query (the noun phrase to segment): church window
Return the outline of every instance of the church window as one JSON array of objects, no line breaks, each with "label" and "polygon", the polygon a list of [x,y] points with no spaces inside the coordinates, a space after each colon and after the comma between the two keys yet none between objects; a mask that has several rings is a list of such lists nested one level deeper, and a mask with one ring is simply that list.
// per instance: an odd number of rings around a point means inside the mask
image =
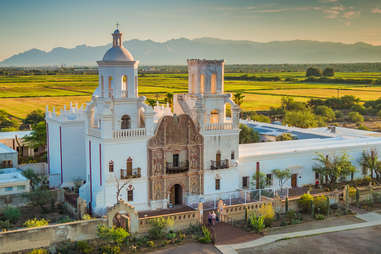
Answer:
[{"label": "church window", "polygon": [[273,183],[273,179],[272,174],[267,174],[266,177],[266,184],[267,186],[271,186]]},{"label": "church window", "polygon": [[247,188],[249,183],[249,177],[248,176],[244,176],[243,178],[242,176],[242,186],[243,188]]},{"label": "church window", "polygon": [[179,168],[179,154],[173,154],[173,167],[177,168],[178,166]]},{"label": "church window", "polygon": [[216,75],[214,72],[211,76],[211,87],[210,89],[212,90],[210,90],[212,94],[215,94],[216,92]]},{"label": "church window", "polygon": [[231,153],[231,160],[234,160],[235,158],[235,154],[233,150]]},{"label": "church window", "polygon": [[128,97],[128,77],[125,75],[123,75],[122,80],[122,87],[121,89],[122,93],[122,97]]},{"label": "church window", "polygon": [[220,190],[220,179],[215,179],[215,190]]},{"label": "church window", "polygon": [[115,162],[111,161],[109,163],[109,172],[114,172],[114,163]]},{"label": "church window", "polygon": [[101,97],[104,97],[104,78],[102,74],[101,79]]},{"label": "church window", "polygon": [[123,115],[121,121],[121,129],[130,129],[131,127],[131,119],[129,115]]},{"label": "church window", "polygon": [[127,193],[127,200],[129,201],[133,201],[133,190],[128,190]]},{"label": "church window", "polygon": [[215,109],[216,110],[212,110],[210,114],[210,123],[213,124],[218,123],[219,121],[219,111]]},{"label": "church window", "polygon": [[204,74],[201,74],[200,79],[200,94],[204,94],[205,84],[205,79]]},{"label": "church window", "polygon": [[109,76],[108,81],[108,96],[111,97],[112,97],[112,78],[113,77]]}]

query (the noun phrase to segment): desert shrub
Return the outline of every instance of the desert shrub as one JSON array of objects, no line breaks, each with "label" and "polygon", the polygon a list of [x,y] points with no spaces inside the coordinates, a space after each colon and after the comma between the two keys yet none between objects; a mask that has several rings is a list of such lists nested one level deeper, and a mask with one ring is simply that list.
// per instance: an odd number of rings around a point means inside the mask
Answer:
[{"label": "desert shrub", "polygon": [[157,218],[150,220],[151,228],[148,233],[149,238],[155,240],[161,239],[164,238],[165,235],[168,230],[169,227],[173,225],[174,222],[173,219],[160,217],[158,218]]},{"label": "desert shrub", "polygon": [[324,220],[325,218],[326,217],[322,214],[316,214],[315,217],[316,220]]},{"label": "desert shrub", "polygon": [[73,221],[69,216],[66,215],[62,217],[58,220],[58,223],[67,223]]},{"label": "desert shrub", "polygon": [[104,225],[98,225],[97,228],[97,234],[99,238],[105,242],[110,243],[117,246],[121,246],[122,243],[126,241],[127,237],[129,237],[129,233],[124,229],[119,227],[118,228],[112,227],[111,228]]},{"label": "desert shrub", "polygon": [[24,226],[29,228],[33,227],[37,227],[46,226],[48,225],[48,221],[47,220],[42,218],[43,219],[32,218],[34,219],[30,219],[24,222]]},{"label": "desert shrub", "polygon": [[257,214],[253,213],[249,215],[248,220],[248,225],[250,229],[255,231],[255,232],[259,233],[263,232],[263,231],[265,227],[264,221],[264,217],[262,216],[257,216],[255,215]]},{"label": "desert shrub", "polygon": [[311,209],[313,198],[314,197],[310,194],[306,193],[302,195],[298,201],[298,208],[304,213],[310,213],[311,211]]},{"label": "desert shrub", "polygon": [[147,246],[151,248],[153,248],[155,245],[154,241],[150,240],[151,241],[147,241]]},{"label": "desert shrub", "polygon": [[10,224],[9,220],[0,220],[0,231],[5,231],[9,229],[10,228]]},{"label": "desert shrub", "polygon": [[93,246],[90,245],[89,242],[85,241],[80,241],[76,242],[75,246],[77,251],[79,252],[77,253],[86,254],[90,254],[94,253],[94,249]]},{"label": "desert shrub", "polygon": [[44,249],[35,249],[29,252],[27,253],[30,254],[49,254],[48,250]]},{"label": "desert shrub", "polygon": [[323,195],[319,196],[316,196],[313,200],[314,205],[316,214],[317,213],[321,213],[326,214],[327,212],[328,207],[327,206],[327,197]]},{"label": "desert shrub", "polygon": [[82,220],[88,220],[92,219],[90,215],[86,213],[86,215],[85,213],[82,217]]},{"label": "desert shrub", "polygon": [[274,220],[275,213],[271,203],[264,205],[259,209],[259,213],[264,217],[264,223],[266,227],[270,227],[272,224]]},{"label": "desert shrub", "polygon": [[174,239],[175,237],[176,239],[176,233],[172,231],[170,231],[169,233],[168,231],[166,238],[170,240]]},{"label": "desert shrub", "polygon": [[359,123],[364,121],[364,117],[359,113],[354,111],[352,113],[351,111],[348,115],[348,120],[354,123]]},{"label": "desert shrub", "polygon": [[356,197],[356,188],[351,186],[348,187],[348,192],[349,198],[353,201]]},{"label": "desert shrub", "polygon": [[202,229],[202,237],[199,238],[199,242],[204,243],[206,243],[207,244],[212,242],[211,233],[209,229],[204,225],[203,225],[201,229]]},{"label": "desert shrub", "polygon": [[7,220],[12,224],[16,223],[19,218],[20,218],[21,214],[20,210],[18,208],[10,206],[7,206],[3,211],[3,215],[6,221]]},{"label": "desert shrub", "polygon": [[106,245],[102,245],[100,248],[102,254],[118,254],[122,251],[121,250],[120,246],[109,244],[104,244]]}]

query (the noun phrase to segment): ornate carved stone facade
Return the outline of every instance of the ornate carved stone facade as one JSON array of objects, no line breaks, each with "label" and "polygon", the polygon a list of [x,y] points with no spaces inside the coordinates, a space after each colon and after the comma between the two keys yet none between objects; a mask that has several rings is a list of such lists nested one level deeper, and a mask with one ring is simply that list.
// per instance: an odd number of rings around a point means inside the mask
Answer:
[{"label": "ornate carved stone facade", "polygon": [[203,155],[203,139],[190,116],[184,115],[174,116],[166,116],[162,118],[158,124],[155,135],[148,141],[148,158],[149,162],[148,166],[149,184],[149,200],[157,200],[170,199],[171,191],[175,185],[181,186],[181,199],[183,199],[184,193],[203,194],[203,171],[202,167]]}]

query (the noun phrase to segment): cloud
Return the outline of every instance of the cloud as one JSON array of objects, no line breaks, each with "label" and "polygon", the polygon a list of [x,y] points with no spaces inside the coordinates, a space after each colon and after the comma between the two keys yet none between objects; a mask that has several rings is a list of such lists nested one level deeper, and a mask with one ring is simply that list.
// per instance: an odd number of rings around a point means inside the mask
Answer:
[{"label": "cloud", "polygon": [[342,5],[335,5],[321,10],[325,14],[325,18],[330,19],[334,19],[338,20],[348,26],[351,24],[351,20],[356,17],[360,15],[360,11],[354,9],[354,7],[345,7]]},{"label": "cloud", "polygon": [[379,8],[375,8],[371,10],[371,13],[376,14],[381,14],[381,9]]}]

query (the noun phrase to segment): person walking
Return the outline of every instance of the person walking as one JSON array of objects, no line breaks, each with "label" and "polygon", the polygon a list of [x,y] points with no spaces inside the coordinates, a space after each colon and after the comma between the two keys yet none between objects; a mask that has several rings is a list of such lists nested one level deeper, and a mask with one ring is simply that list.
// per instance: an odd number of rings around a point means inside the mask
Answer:
[{"label": "person walking", "polygon": [[215,226],[216,222],[216,215],[214,211],[213,210],[211,216],[212,214],[212,225]]},{"label": "person walking", "polygon": [[208,224],[209,226],[212,225],[212,215],[210,211],[209,210],[208,217]]}]

